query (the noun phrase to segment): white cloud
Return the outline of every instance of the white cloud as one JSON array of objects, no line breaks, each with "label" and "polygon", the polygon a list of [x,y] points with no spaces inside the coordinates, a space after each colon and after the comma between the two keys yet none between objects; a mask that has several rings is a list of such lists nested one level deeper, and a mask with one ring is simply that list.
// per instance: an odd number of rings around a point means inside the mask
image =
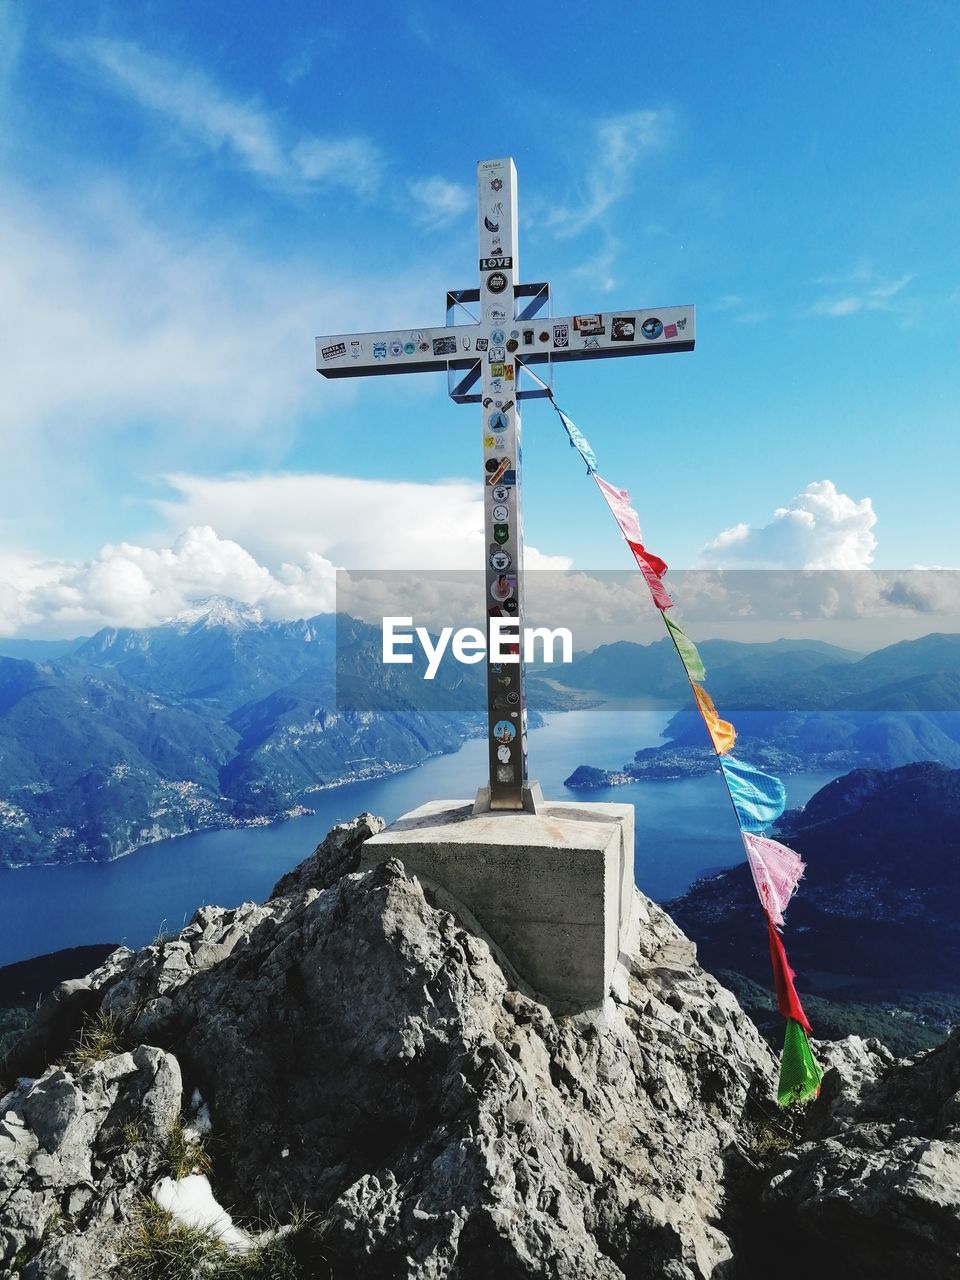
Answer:
[{"label": "white cloud", "polygon": [[260,105],[231,97],[202,72],[181,66],[171,59],[145,51],[132,42],[93,37],[58,46],[62,55],[75,65],[98,72],[111,88],[161,116],[183,136],[215,152],[222,152],[258,178],[275,183],[300,185],[317,183],[344,187],[362,195],[370,194],[379,184],[384,162],[378,149],[365,138],[303,138],[291,145],[284,138],[279,122]]},{"label": "white cloud", "polygon": [[[313,335],[370,327],[366,282],[344,278],[323,262],[302,262],[295,255],[275,262],[217,234],[178,234],[158,226],[115,187],[71,193],[69,219],[7,189],[0,193],[0,330],[3,334],[3,393],[0,397],[0,439],[5,449],[38,451],[60,433],[135,427],[169,430],[166,455],[198,450],[213,432],[248,437],[269,427],[272,450],[283,445],[303,411],[323,412],[353,397],[355,389],[346,384],[321,382],[314,370]],[[400,320],[400,308],[427,314],[435,303],[424,282],[402,277],[380,283],[390,303],[383,321]]]},{"label": "white cloud", "polygon": [[[346,568],[385,569],[476,569],[483,561],[483,499],[476,483],[458,479],[436,483],[385,481],[315,473],[214,477],[176,474],[167,478],[177,497],[157,503],[171,530],[199,523],[209,523],[268,563],[301,560],[312,552]],[[565,568],[571,562],[565,557],[544,555],[535,548],[526,547],[526,563],[532,568]]]},{"label": "white cloud", "polygon": [[[319,474],[213,478],[180,475],[169,480],[179,496],[159,505],[172,530],[167,545],[152,547],[126,542],[107,545],[88,563],[36,560],[8,554],[0,558],[0,635],[75,635],[107,625],[141,627],[155,624],[212,595],[226,596],[260,608],[267,619],[298,618],[336,608],[335,567],[416,571],[460,569],[478,570],[484,563],[483,504],[475,484],[458,481],[427,484],[364,480]],[[571,561],[526,547],[526,566],[531,569],[565,569]]]},{"label": "white cloud", "polygon": [[426,227],[438,227],[447,224],[464,214],[472,205],[472,194],[464,185],[450,182],[440,177],[433,177],[407,183],[408,189],[415,203],[415,218]]},{"label": "white cloud", "polygon": [[845,277],[833,278],[822,278],[818,283],[832,286],[831,291],[812,306],[812,314],[834,318],[841,318],[863,312],[890,311],[895,309],[894,300],[914,278],[913,274],[906,274],[894,279],[879,278],[870,268],[860,267]]},{"label": "white cloud", "polygon": [[320,556],[308,555],[301,566],[282,565],[274,574],[234,541],[220,538],[210,526],[196,526],[185,531],[170,547],[154,549],[127,543],[104,546],[96,558],[84,564],[15,561],[9,556],[0,568],[5,580],[0,589],[0,634],[73,635],[105,626],[143,627],[157,624],[193,602],[218,594],[260,607],[267,618],[299,617],[332,609],[334,598],[334,568]]},{"label": "white cloud", "polygon": [[576,203],[552,208],[545,213],[544,221],[558,236],[565,237],[577,235],[599,220],[610,208],[628,192],[635,168],[644,156],[654,153],[667,145],[673,133],[674,123],[670,109],[646,109],[599,121],[591,150],[592,156]]},{"label": "white cloud", "polygon": [[811,484],[786,507],[776,509],[772,522],[757,529],[743,522],[725,530],[703,548],[700,559],[706,566],[734,568],[839,569],[844,570],[866,569],[871,563],[877,543],[872,531],[877,519],[869,497],[858,501],[838,491],[832,480],[825,480]]}]

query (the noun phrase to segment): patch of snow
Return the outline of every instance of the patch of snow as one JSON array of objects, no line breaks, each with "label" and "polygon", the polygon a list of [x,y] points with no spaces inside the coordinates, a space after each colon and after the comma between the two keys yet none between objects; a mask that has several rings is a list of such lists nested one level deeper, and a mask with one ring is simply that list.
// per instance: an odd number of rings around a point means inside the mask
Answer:
[{"label": "patch of snow", "polygon": [[215,1199],[206,1175],[192,1174],[177,1180],[167,1177],[161,1178],[155,1185],[152,1192],[153,1198],[159,1207],[167,1212],[182,1226],[208,1231],[228,1247],[241,1252],[250,1251],[254,1242],[246,1232],[235,1226],[230,1215]]},{"label": "patch of snow", "polygon": [[163,619],[161,625],[173,625],[179,630],[183,631],[199,625],[205,628],[223,627],[238,630],[261,625],[264,621],[262,612],[258,607],[223,597],[214,596],[198,602],[170,617]]},{"label": "patch of snow", "polygon": [[208,1105],[203,1099],[198,1088],[194,1088],[191,1098],[191,1122],[183,1128],[185,1135],[196,1142],[212,1132],[212,1123]]}]

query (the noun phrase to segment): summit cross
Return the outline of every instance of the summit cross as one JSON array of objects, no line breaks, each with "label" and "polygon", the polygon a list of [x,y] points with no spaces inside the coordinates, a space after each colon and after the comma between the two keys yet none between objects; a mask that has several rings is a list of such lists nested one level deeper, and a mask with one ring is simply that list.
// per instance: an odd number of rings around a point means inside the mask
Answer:
[{"label": "summit cross", "polygon": [[[449,393],[456,402],[482,404],[483,478],[485,533],[485,607],[487,626],[489,809],[513,811],[534,807],[528,774],[523,652],[519,643],[504,646],[516,650],[505,663],[497,659],[491,620],[516,640],[523,635],[523,567],[519,400],[553,395],[548,383],[526,370],[537,386],[521,389],[521,373],[529,365],[693,350],[695,337],[695,307],[635,308],[551,318],[548,284],[519,284],[517,173],[512,158],[481,161],[477,167],[479,261],[480,287],[447,292],[447,325],[440,327],[328,336],[316,338],[316,367],[327,378],[447,371]],[[454,321],[460,310],[469,317],[469,324]],[[468,304],[479,304],[479,318],[467,310]]]}]

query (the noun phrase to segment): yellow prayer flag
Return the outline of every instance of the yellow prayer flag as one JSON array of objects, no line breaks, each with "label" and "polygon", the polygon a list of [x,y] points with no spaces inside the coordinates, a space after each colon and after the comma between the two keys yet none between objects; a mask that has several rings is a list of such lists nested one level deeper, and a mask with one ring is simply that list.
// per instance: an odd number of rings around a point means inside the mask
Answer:
[{"label": "yellow prayer flag", "polygon": [[731,750],[736,740],[736,733],[732,723],[722,720],[717,712],[710,696],[704,688],[697,684],[693,684],[693,691],[701,714],[703,718],[715,749],[718,755],[722,755]]}]

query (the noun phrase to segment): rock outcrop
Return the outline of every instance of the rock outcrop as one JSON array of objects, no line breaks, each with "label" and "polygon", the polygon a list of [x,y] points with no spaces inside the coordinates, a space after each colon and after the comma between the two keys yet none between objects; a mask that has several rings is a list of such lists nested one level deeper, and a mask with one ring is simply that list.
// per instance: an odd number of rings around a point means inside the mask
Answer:
[{"label": "rock outcrop", "polygon": [[[869,1191],[906,1256],[921,1240],[927,1276],[947,1276],[960,1189],[948,1180],[936,1205],[927,1173],[957,1168],[957,1041],[911,1066],[889,1062],[877,1046],[838,1049],[822,1102],[809,1111],[807,1138],[771,1167],[765,1154],[784,1125],[768,1094],[775,1070],[771,1052],[729,993],[696,964],[694,949],[663,911],[637,893],[640,928],[606,1009],[562,1018],[510,983],[488,947],[392,860],[360,873],[361,846],[383,823],[364,815],[332,831],[313,856],[279,882],[267,904],[201,909],[181,934],[135,953],[119,950],[84,982],[84,997],[125,1048],[89,1065],[51,1066],[0,1101],[0,1276],[86,1280],[125,1274],[115,1262],[162,1170],[155,1154],[176,1124],[182,1095],[199,1091],[211,1111],[214,1190],[241,1225],[288,1218],[294,1205],[316,1216],[324,1261],[296,1273],[348,1280],[474,1280],[548,1277],[554,1280],[727,1280],[764,1275],[763,1232],[795,1223],[824,1250],[847,1228],[867,1231]],[[903,1277],[910,1271],[860,1269],[855,1274]],[[871,1190],[869,1172],[874,1155],[882,1175]],[[907,1105],[921,1086],[927,1100]]]}]

